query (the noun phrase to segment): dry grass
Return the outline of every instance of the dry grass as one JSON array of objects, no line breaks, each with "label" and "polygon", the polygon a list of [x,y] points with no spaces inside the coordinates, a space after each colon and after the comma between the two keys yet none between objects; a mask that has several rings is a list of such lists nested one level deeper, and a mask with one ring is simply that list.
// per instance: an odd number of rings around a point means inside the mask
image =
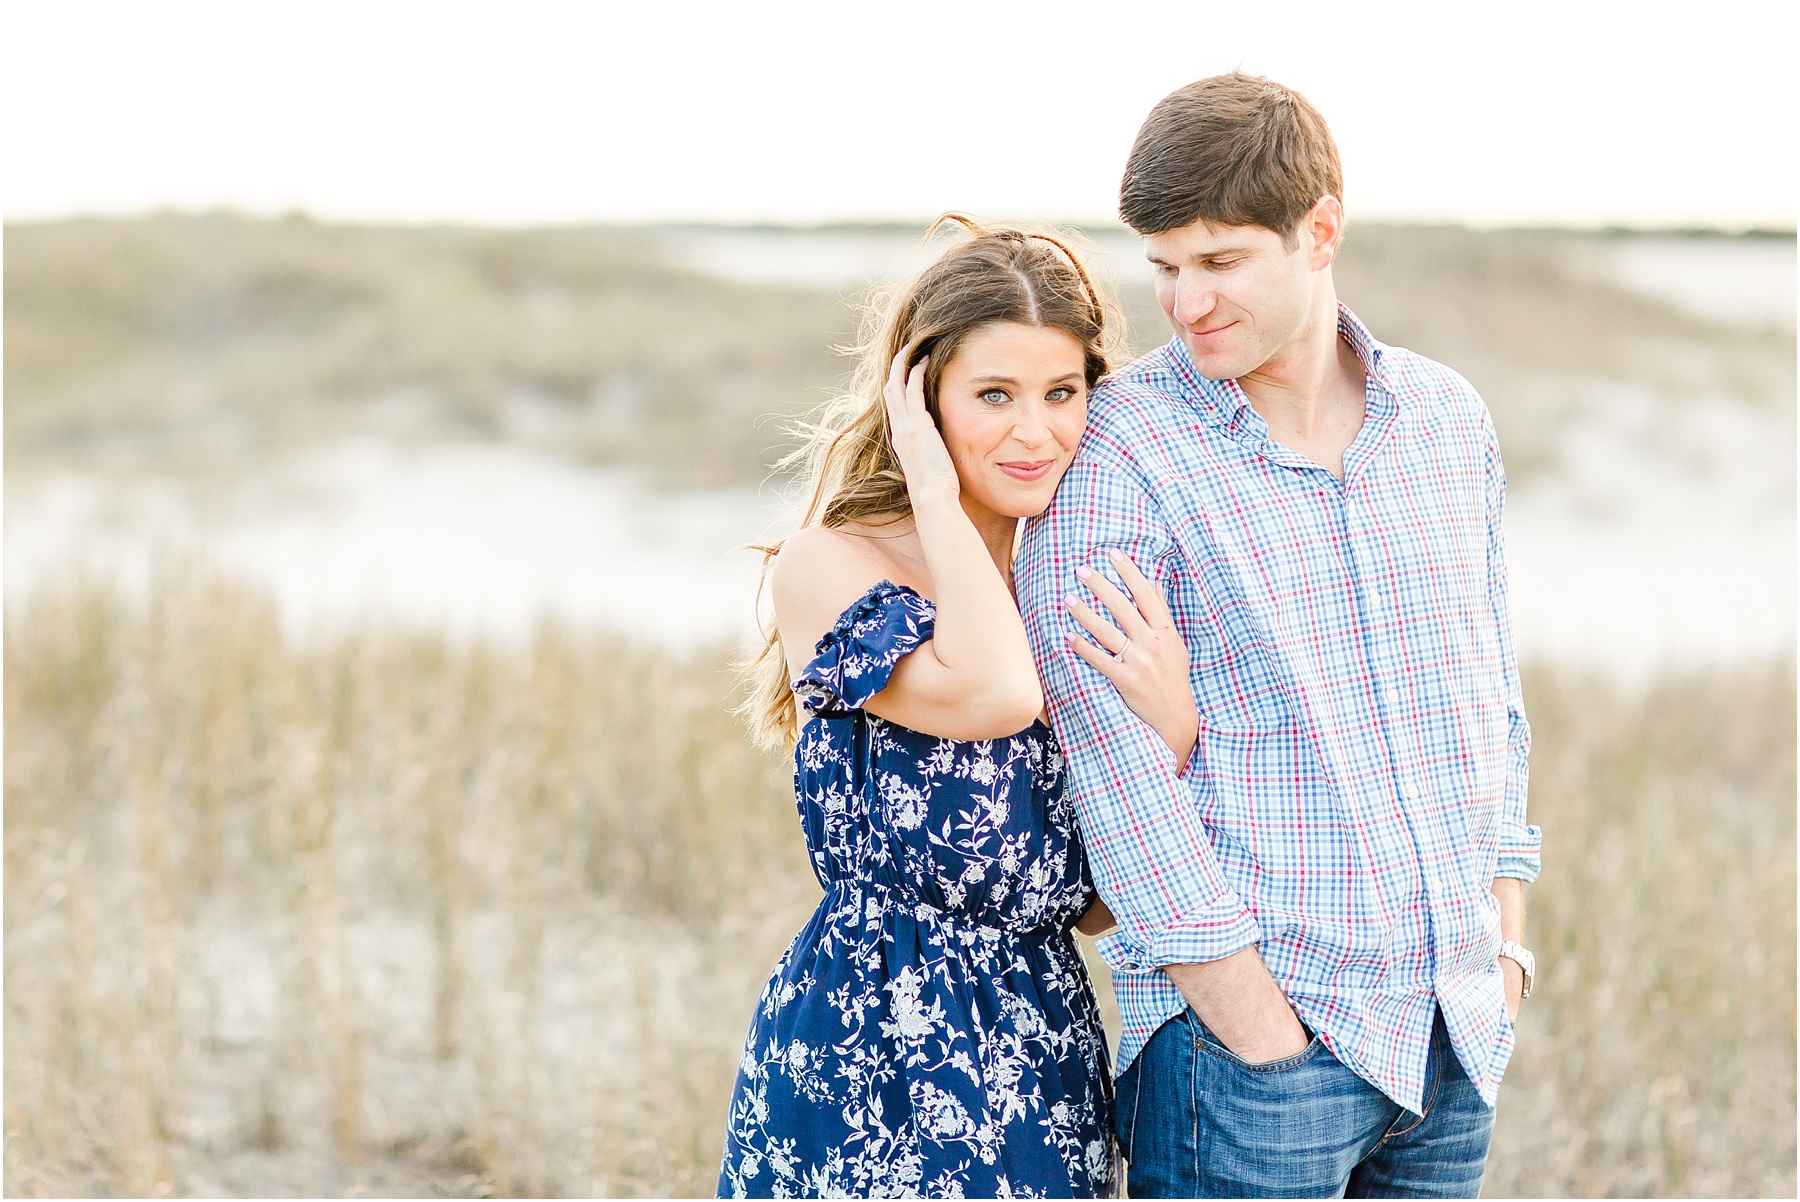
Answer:
[{"label": "dry grass", "polygon": [[[1795,341],[1791,331],[1729,327],[1708,323],[1578,271],[1606,242],[1555,231],[1473,231],[1451,227],[1352,226],[1336,271],[1340,293],[1383,342],[1410,348],[1452,366],[1475,384],[1492,412],[1505,450],[1509,481],[1516,486],[1560,469],[1579,455],[1566,445],[1572,427],[1625,395],[1648,408],[1651,428],[1678,429],[1677,416],[1720,396],[1782,420],[1773,437],[1791,437],[1795,384]],[[1791,485],[1771,501],[1787,504]]]},{"label": "dry grass", "polygon": [[[737,1049],[762,977],[817,897],[791,811],[785,763],[751,750],[724,711],[729,686],[715,659],[675,660],[546,627],[528,648],[470,648],[374,628],[305,648],[284,638],[266,601],[217,583],[166,584],[139,610],[92,586],[45,594],[7,619],[5,683],[5,1184],[8,1194],[696,1194],[710,1191]],[[1546,873],[1533,893],[1533,935],[1544,970],[1505,1095],[1488,1189],[1497,1194],[1781,1194],[1795,1191],[1794,683],[1788,669],[1670,679],[1639,699],[1547,673],[1533,674],[1534,816],[1546,829]]]},{"label": "dry grass", "polygon": [[818,403],[841,369],[829,346],[850,334],[852,320],[835,295],[735,286],[672,267],[638,231],[610,229],[502,230],[333,226],[308,221],[165,214],[132,220],[83,219],[5,228],[7,468],[45,461],[117,468],[241,468],[243,459],[373,429],[403,438],[501,438],[576,458],[648,463],[671,483],[716,485],[760,480],[782,436],[761,414],[795,414]]},{"label": "dry grass", "polygon": [[[529,647],[467,647],[375,627],[310,647],[284,640],[268,602],[238,589],[170,577],[140,609],[93,585],[46,594],[7,614],[5,685],[5,1188],[10,1194],[705,1193],[712,1187],[726,1094],[755,991],[817,896],[793,817],[786,764],[750,749],[729,717],[720,655],[680,660],[546,627]],[[810,406],[843,367],[827,348],[853,320],[837,295],[726,284],[669,266],[647,231],[402,229],[166,215],[9,226],[6,231],[6,466],[237,477],[294,448],[355,433],[510,441],[562,456],[647,463],[674,484],[759,480],[781,434],[755,416]],[[1546,873],[1531,895],[1543,991],[1527,1005],[1491,1163],[1490,1194],[1794,1194],[1795,1176],[1794,688],[1789,667],[1672,677],[1639,696],[1544,670],[1527,681],[1536,732],[1532,814],[1546,829]],[[1715,327],[1563,268],[1591,245],[1562,234],[1355,226],[1339,267],[1343,295],[1383,338],[1456,364],[1490,402],[1518,485],[1568,468],[1570,431],[1608,404],[1641,404],[1649,432],[1718,395],[1760,412],[1774,442],[1792,442],[1793,334]],[[1162,318],[1141,286],[1123,297],[1139,348],[1162,341]],[[1772,505],[1791,507],[1791,474],[1773,482]]]},{"label": "dry grass", "polygon": [[[144,218],[11,224],[5,230],[7,468],[50,465],[241,470],[244,457],[372,430],[406,438],[501,438],[565,456],[647,463],[672,484],[758,482],[783,441],[778,420],[814,406],[848,366],[828,349],[852,333],[856,316],[834,292],[730,284],[671,265],[651,228],[506,230],[337,226],[305,220],[163,214]],[[1792,332],[1720,328],[1571,269],[1592,258],[1604,240],[1564,233],[1353,224],[1336,272],[1342,294],[1382,339],[1452,363],[1476,384],[1496,416],[1514,482],[1556,467],[1572,419],[1623,390],[1665,415],[1718,395],[1788,416],[1795,388]],[[1123,304],[1136,350],[1162,344],[1169,332],[1141,271],[1127,271]]]},{"label": "dry grass", "polygon": [[1668,677],[1640,698],[1626,702],[1603,684],[1539,672],[1528,677],[1526,695],[1536,738],[1532,759],[1531,815],[1545,830],[1545,871],[1531,893],[1531,944],[1538,950],[1543,982],[1523,1011],[1519,1053],[1508,1075],[1487,1192],[1531,1196],[1793,1196],[1795,1189],[1795,682],[1790,664]]},{"label": "dry grass", "polygon": [[523,1193],[692,1193],[710,1190],[737,1046],[762,977],[817,895],[795,834],[785,766],[749,748],[725,711],[728,685],[715,659],[682,663],[548,630],[515,655],[374,631],[305,651],[284,641],[267,603],[220,586],[165,588],[142,614],[91,588],[45,596],[9,621],[6,670],[6,1188],[13,1194],[336,1193],[351,1189]]}]

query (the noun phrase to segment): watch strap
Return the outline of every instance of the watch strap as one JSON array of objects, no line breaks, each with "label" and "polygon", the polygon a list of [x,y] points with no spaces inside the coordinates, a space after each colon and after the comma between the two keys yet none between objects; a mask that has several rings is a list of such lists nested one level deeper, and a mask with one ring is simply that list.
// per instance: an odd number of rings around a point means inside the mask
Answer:
[{"label": "watch strap", "polygon": [[1500,945],[1499,956],[1512,960],[1520,966],[1523,976],[1522,999],[1530,996],[1533,988],[1535,975],[1535,958],[1532,952],[1516,941],[1506,940]]}]

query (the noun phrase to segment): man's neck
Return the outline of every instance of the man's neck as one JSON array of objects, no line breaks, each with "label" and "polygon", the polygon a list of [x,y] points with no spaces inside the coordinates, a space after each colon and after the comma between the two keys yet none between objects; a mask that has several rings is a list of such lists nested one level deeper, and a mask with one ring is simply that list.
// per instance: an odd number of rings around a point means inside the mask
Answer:
[{"label": "man's neck", "polygon": [[1339,335],[1336,295],[1328,270],[1321,273],[1309,321],[1290,346],[1238,381],[1256,412],[1263,417],[1276,441],[1310,458],[1342,478],[1344,453],[1362,426],[1365,372],[1361,361]]},{"label": "man's neck", "polygon": [[1306,431],[1315,427],[1320,412],[1327,406],[1328,398],[1341,390],[1344,373],[1339,351],[1343,341],[1339,338],[1335,290],[1328,271],[1319,273],[1308,320],[1294,340],[1269,360],[1238,380],[1254,407],[1268,419],[1272,413],[1282,414],[1288,423]]}]

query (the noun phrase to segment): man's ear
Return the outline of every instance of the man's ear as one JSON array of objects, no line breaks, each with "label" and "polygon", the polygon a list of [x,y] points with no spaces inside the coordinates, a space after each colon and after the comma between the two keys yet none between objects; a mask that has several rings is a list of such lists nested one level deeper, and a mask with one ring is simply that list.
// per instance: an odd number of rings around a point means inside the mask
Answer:
[{"label": "man's ear", "polygon": [[1311,248],[1308,265],[1311,270],[1318,271],[1330,266],[1334,260],[1344,232],[1343,206],[1338,198],[1328,193],[1318,200],[1301,223],[1310,233]]}]

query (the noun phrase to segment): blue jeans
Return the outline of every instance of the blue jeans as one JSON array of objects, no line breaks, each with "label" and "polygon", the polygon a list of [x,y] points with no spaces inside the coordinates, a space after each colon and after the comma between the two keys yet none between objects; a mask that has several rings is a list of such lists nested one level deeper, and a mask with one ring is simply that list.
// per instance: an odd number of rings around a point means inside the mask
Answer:
[{"label": "blue jeans", "polygon": [[1131,1197],[1418,1197],[1473,1198],[1479,1195],[1494,1115],[1459,1064],[1440,1015],[1434,1023],[1423,1116],[1407,1111],[1337,1061],[1316,1036],[1298,1056],[1254,1066],[1233,1055],[1188,1008],[1159,1028],[1118,1083],[1116,1117]]}]

